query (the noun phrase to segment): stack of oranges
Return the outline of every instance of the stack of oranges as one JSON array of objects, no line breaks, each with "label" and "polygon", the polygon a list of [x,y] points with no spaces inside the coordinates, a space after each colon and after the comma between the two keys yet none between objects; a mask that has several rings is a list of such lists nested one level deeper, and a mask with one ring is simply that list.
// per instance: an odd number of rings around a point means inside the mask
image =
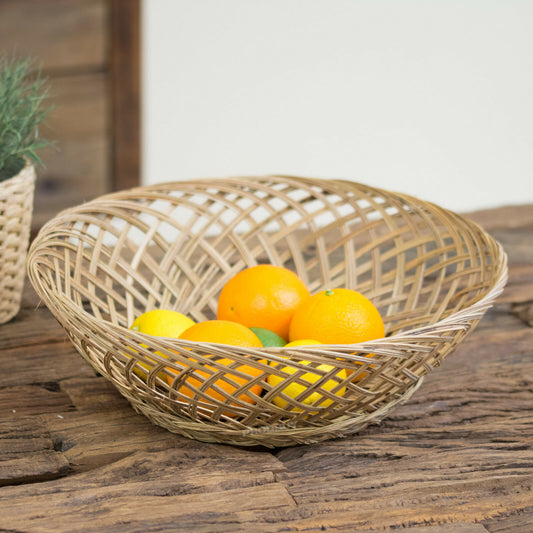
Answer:
[{"label": "stack of oranges", "polygon": [[[224,286],[219,296],[216,319],[197,323],[177,311],[157,310],[147,312],[137,318],[130,328],[147,334],[177,338],[189,341],[214,343],[251,348],[293,346],[320,344],[349,344],[363,342],[383,337],[385,333],[383,321],[378,311],[371,301],[357,291],[344,288],[331,288],[311,295],[304,282],[293,272],[287,268],[265,264],[244,269],[232,277]],[[225,400],[222,390],[230,394],[250,380],[254,381],[238,399],[251,404],[263,392],[259,377],[263,372],[256,366],[244,364],[237,366],[233,360],[220,358],[213,361],[213,366],[187,373],[187,378],[180,386],[179,393],[192,398],[199,385],[214,372],[215,368],[232,365],[228,380],[225,375],[215,382],[212,387],[202,391],[204,395],[220,401]],[[283,396],[296,397],[305,389],[304,385],[289,380],[287,388],[281,388]],[[326,390],[330,390],[347,377],[348,373],[343,369],[337,373],[338,380],[330,380],[321,386]],[[268,376],[267,381],[273,387],[278,386],[284,379],[279,372]],[[319,374],[311,372],[300,377],[311,384],[319,378]],[[277,396],[272,401],[279,407],[287,407],[287,400]],[[304,395],[303,403],[312,404],[316,399],[314,394]],[[292,366],[277,368],[288,376],[295,371]],[[319,370],[326,371],[333,369],[327,365],[320,365]],[[345,389],[337,387],[335,394],[342,395]],[[326,400],[319,405],[326,407],[332,400]],[[175,378],[168,377],[168,381],[171,386]],[[301,365],[310,363],[302,360]]]}]

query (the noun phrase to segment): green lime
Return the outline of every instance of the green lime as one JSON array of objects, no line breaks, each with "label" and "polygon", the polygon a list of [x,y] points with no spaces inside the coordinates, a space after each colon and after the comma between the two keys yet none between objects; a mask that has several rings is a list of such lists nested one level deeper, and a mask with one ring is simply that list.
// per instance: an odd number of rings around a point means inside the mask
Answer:
[{"label": "green lime", "polygon": [[276,333],[267,329],[258,327],[250,327],[250,328],[260,340],[263,347],[284,347],[288,342]]}]

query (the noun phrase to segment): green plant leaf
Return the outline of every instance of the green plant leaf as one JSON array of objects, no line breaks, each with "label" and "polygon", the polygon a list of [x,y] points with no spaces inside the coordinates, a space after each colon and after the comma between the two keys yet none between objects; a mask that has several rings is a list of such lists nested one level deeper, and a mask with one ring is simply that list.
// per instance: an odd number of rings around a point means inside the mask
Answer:
[{"label": "green plant leaf", "polygon": [[27,159],[38,165],[43,165],[42,161],[36,152],[54,143],[40,137],[39,126],[45,119],[53,107],[48,105],[49,91],[46,80],[42,78],[40,70],[33,69],[33,60],[29,58],[18,59],[8,57],[5,53],[0,56],[0,181],[18,174],[23,167]]}]

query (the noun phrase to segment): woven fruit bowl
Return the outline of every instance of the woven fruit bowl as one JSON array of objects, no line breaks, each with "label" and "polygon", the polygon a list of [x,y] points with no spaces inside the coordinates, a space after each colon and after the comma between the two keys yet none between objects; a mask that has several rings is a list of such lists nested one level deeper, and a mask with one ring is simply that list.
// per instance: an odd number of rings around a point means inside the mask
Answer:
[{"label": "woven fruit bowl", "polygon": [[[419,387],[425,375],[438,365],[476,325],[504,287],[507,274],[506,257],[500,245],[477,225],[433,204],[409,196],[346,181],[276,176],[186,181],[142,187],[111,194],[62,212],[46,224],[33,242],[28,255],[28,275],[36,291],[66,331],[77,351],[127,398],[135,410],[166,429],[198,440],[242,445],[286,446],[348,435],[384,418]],[[352,288],[367,296],[379,310],[385,325],[386,337],[363,343],[298,346],[290,348],[249,348],[150,336],[128,328],[137,317],[150,309],[174,309],[199,322],[215,318],[220,291],[229,279],[244,268],[264,263],[283,266],[297,273],[312,293],[334,287]],[[285,397],[284,408],[272,401],[283,393],[288,383],[305,383],[307,390],[295,397]],[[280,363],[293,370],[274,386],[267,376],[280,374]],[[314,383],[301,381],[303,374],[315,373]],[[242,372],[243,365],[257,369],[253,374]],[[215,397],[207,393],[214,388],[219,394]]]}]

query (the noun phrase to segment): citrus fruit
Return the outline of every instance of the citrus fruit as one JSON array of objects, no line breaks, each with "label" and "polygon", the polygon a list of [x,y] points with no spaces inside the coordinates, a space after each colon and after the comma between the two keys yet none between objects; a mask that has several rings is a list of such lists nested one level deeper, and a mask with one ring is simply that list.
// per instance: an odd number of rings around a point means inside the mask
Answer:
[{"label": "citrus fruit", "polygon": [[263,347],[282,347],[286,345],[287,341],[276,333],[267,329],[258,327],[251,327],[250,329],[255,333],[261,342]]},{"label": "citrus fruit", "polygon": [[[201,389],[204,394],[214,399],[222,402],[227,401],[227,397],[216,389],[224,391],[229,394],[233,394],[238,388],[244,385],[252,378],[260,376],[263,373],[261,369],[247,365],[240,365],[230,369],[218,379],[208,388],[202,386],[205,380],[211,377],[218,369],[210,365],[206,365],[206,371],[200,370],[196,370],[187,378],[185,383],[180,387],[179,392],[190,398],[194,397],[197,391]],[[253,384],[248,390],[256,396],[260,395],[263,390],[261,384]],[[256,401],[245,393],[239,395],[239,400],[246,402],[253,405]],[[231,365],[234,361],[230,359],[224,358],[216,361],[216,365],[222,365],[227,366]],[[235,372],[247,374],[250,378],[239,376]],[[232,416],[231,412],[223,412],[227,416]],[[230,405],[237,405],[234,401]]]},{"label": "citrus fruit", "polygon": [[[244,364],[240,365],[234,365],[234,361],[228,358],[219,358],[214,364],[205,366],[206,371],[195,369],[186,379],[178,391],[191,399],[199,388],[202,393],[214,399],[221,401],[227,401],[226,397],[220,390],[232,395],[236,389],[246,384],[249,380],[262,374],[262,370],[253,366]],[[195,324],[180,335],[180,339],[191,341],[217,343],[245,347],[262,347],[260,340],[250,329],[240,324],[228,321],[218,320],[210,320]],[[212,376],[213,372],[217,371],[216,365],[233,366],[208,387],[202,387],[203,382]],[[257,382],[248,389],[252,394],[259,395],[262,391],[262,386]],[[253,399],[245,393],[239,396],[240,400],[249,403],[255,403]],[[171,385],[174,379],[169,376],[168,381]],[[248,375],[249,377],[238,375],[236,373]],[[176,373],[174,369],[169,369]]]},{"label": "citrus fruit", "polygon": [[288,339],[289,327],[293,314],[299,305],[310,297],[310,293],[302,280],[292,271],[283,267],[272,265],[258,265],[241,271],[228,281],[223,288],[219,297],[217,315],[218,319],[235,321],[249,327],[261,327],[274,332],[284,338]]},{"label": "citrus fruit", "polygon": [[290,325],[289,341],[293,341],[307,338],[313,338],[324,344],[349,344],[363,342],[384,337],[384,324],[379,312],[370,300],[360,293],[351,289],[341,288],[336,288],[332,290],[325,290],[315,294],[299,306],[294,315]]},{"label": "citrus fruit", "polygon": [[[323,377],[323,372],[329,372],[335,369],[333,365],[321,364],[308,373],[306,373],[299,377],[298,381],[289,382],[281,391],[284,395],[294,399],[307,390],[309,386],[304,384],[306,381],[310,385],[315,383]],[[332,404],[334,400],[324,397],[318,389],[297,401],[307,405],[312,405],[318,402],[317,406],[322,407],[326,407]],[[344,368],[335,373],[338,379],[330,379],[321,385],[320,389],[330,391],[338,386],[339,381],[346,379],[347,374]],[[271,363],[288,376],[289,376],[299,371],[291,366],[285,366],[281,363]],[[267,378],[267,382],[272,386],[276,386],[282,383],[286,378],[275,374],[270,374]],[[320,342],[309,339],[304,339],[287,344],[286,347],[290,347],[317,344],[321,344]],[[275,396],[272,401],[277,406],[283,408],[287,408],[289,402],[281,396]],[[345,387],[341,387],[340,389],[335,391],[335,395],[342,396],[345,391]],[[290,411],[302,412],[301,408],[293,406]],[[310,361],[300,361],[299,364],[306,365],[311,365]]]},{"label": "citrus fruit", "polygon": [[210,320],[197,323],[182,332],[179,336],[180,339],[201,342],[207,342],[245,347],[262,347],[261,342],[255,333],[249,328],[235,322],[216,319],[218,320]]},{"label": "citrus fruit", "polygon": [[[178,338],[181,333],[195,323],[192,319],[181,313],[176,311],[164,309],[156,309],[143,313],[137,317],[131,325],[129,329],[154,336],[165,337]],[[140,369],[138,365],[149,371],[151,367],[147,363],[140,362],[132,369],[136,374],[143,379],[147,380],[147,373]],[[159,352],[155,352],[159,355],[165,356]]]},{"label": "citrus fruit", "polygon": [[185,330],[192,326],[195,322],[185,315],[177,311],[162,309],[156,309],[144,313],[136,318],[130,327],[130,329],[154,336],[177,338]]},{"label": "citrus fruit", "polygon": [[307,345],[323,344],[313,339],[301,339],[299,340],[293,341],[286,344],[285,347],[308,346]]}]

